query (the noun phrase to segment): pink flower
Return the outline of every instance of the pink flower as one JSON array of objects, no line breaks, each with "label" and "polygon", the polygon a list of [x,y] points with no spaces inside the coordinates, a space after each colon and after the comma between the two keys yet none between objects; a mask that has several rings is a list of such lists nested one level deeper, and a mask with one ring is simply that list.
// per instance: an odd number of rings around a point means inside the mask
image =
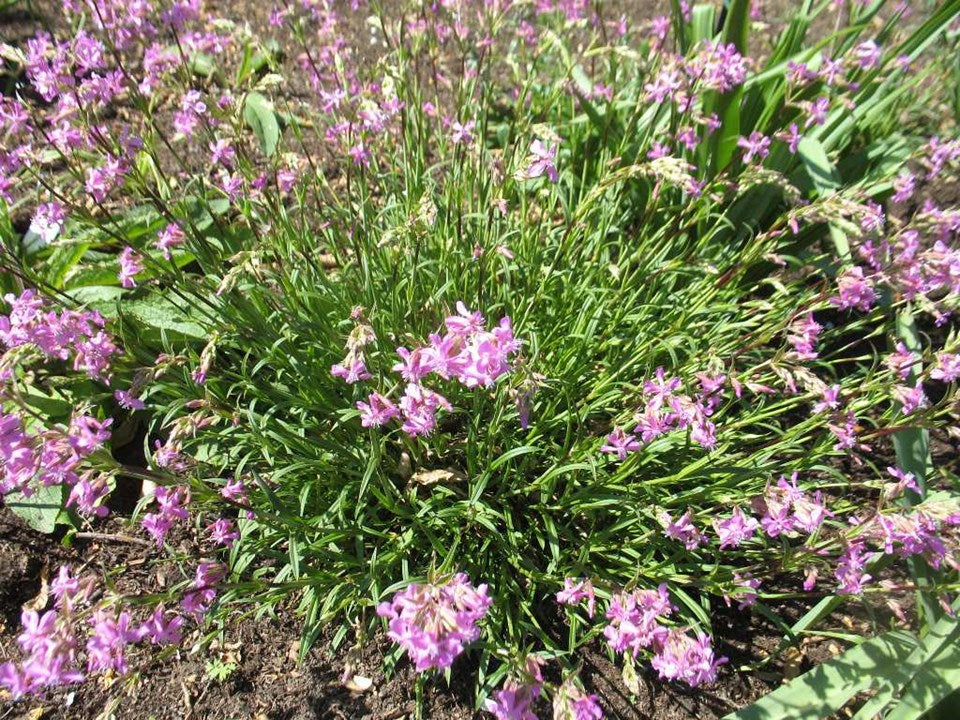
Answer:
[{"label": "pink flower", "polygon": [[663,642],[659,644],[651,663],[662,679],[673,680],[682,680],[694,688],[704,682],[713,682],[716,678],[717,668],[726,662],[726,658],[715,659],[711,639],[699,631],[694,639],[680,628],[671,628]]},{"label": "pink flower", "polygon": [[812,534],[816,532],[828,516],[833,516],[831,512],[826,509],[821,492],[816,490],[812,499],[806,495],[793,501],[793,515],[795,526],[808,534]]},{"label": "pink flower", "polygon": [[900,403],[902,415],[910,415],[918,410],[927,406],[928,402],[923,390],[922,383],[918,380],[914,387],[900,385],[893,387],[893,396],[896,401]]},{"label": "pink flower", "polygon": [[140,628],[140,635],[149,639],[152,644],[159,645],[176,645],[180,643],[182,635],[181,630],[183,623],[183,618],[175,615],[168,618],[165,613],[162,605],[155,608],[151,616]]},{"label": "pink flower", "polygon": [[145,408],[145,405],[143,401],[128,391],[117,389],[114,393],[114,397],[120,406],[127,410],[141,410]]},{"label": "pink flower", "polygon": [[436,412],[440,407],[451,412],[452,406],[442,395],[415,383],[409,383],[399,403],[399,408],[404,420],[402,427],[403,431],[413,437],[430,434],[436,426]]},{"label": "pink flower", "polygon": [[410,383],[416,383],[432,371],[431,365],[429,361],[429,354],[424,351],[424,348],[415,348],[411,351],[404,347],[398,347],[396,351],[401,358],[401,362],[394,364],[392,370],[400,373],[404,380]]},{"label": "pink flower", "polygon": [[240,536],[234,524],[231,520],[224,518],[220,518],[211,524],[207,528],[210,532],[211,540],[215,543],[223,546],[229,549],[233,546]]},{"label": "pink flower", "polygon": [[732,597],[724,593],[724,600],[728,607],[734,598],[738,600],[738,610],[743,610],[755,604],[757,599],[756,591],[761,584],[760,579],[754,577],[748,572],[741,573],[737,570],[734,574],[735,591]]},{"label": "pink flower", "polygon": [[791,123],[786,131],[781,132],[777,134],[777,138],[787,143],[789,152],[795,155],[798,151],[799,142],[802,140],[802,136],[796,123]]},{"label": "pink flower", "polygon": [[687,550],[696,550],[704,540],[703,536],[691,521],[692,511],[688,508],[675,522],[671,516],[666,510],[659,515],[659,520],[664,530],[664,534],[669,538],[683,543]]},{"label": "pink flower", "polygon": [[339,363],[331,366],[331,374],[335,377],[343,379],[347,384],[354,384],[362,380],[366,380],[372,377],[366,368],[365,361],[362,355],[351,353],[345,361],[349,364],[346,367]]},{"label": "pink flower", "polygon": [[465,123],[461,123],[458,121],[453,122],[451,126],[451,136],[452,142],[456,145],[462,144],[468,146],[472,144],[473,140],[473,134],[476,124],[475,120],[470,120]]},{"label": "pink flower", "polygon": [[875,68],[879,66],[882,55],[882,51],[873,40],[868,40],[861,43],[854,48],[854,55],[858,66],[863,69]]},{"label": "pink flower", "polygon": [[465,338],[485,331],[485,320],[483,315],[478,311],[470,311],[462,301],[457,301],[455,306],[457,311],[456,314],[447,316],[444,323],[448,331],[455,337]]},{"label": "pink flower", "polygon": [[573,681],[568,679],[557,690],[553,700],[553,720],[601,720],[604,715],[598,703],[596,695],[588,695],[575,685]]},{"label": "pink flower", "polygon": [[541,695],[543,679],[541,669],[542,659],[534,655],[526,657],[525,665],[519,677],[510,676],[504,683],[503,687],[495,693],[493,698],[488,698],[484,704],[484,709],[494,715],[497,720],[539,720],[530,707]]},{"label": "pink flower", "polygon": [[624,460],[629,452],[640,450],[640,443],[636,441],[634,435],[625,433],[623,429],[617,428],[606,437],[606,443],[600,447],[601,452],[616,454],[620,460]]},{"label": "pink flower", "polygon": [[612,597],[605,617],[611,622],[604,628],[604,635],[611,648],[616,652],[622,653],[629,650],[634,658],[642,648],[650,648],[664,639],[668,631],[666,627],[659,622],[659,617],[669,617],[675,609],[670,600],[665,583],[661,585],[655,590],[634,590],[631,594],[619,593]]},{"label": "pink flower", "polygon": [[178,247],[184,243],[186,239],[184,231],[177,224],[169,223],[158,235],[158,239],[153,245],[158,249],[163,251],[164,258],[168,260],[172,260],[171,251],[172,248]]},{"label": "pink flower", "polygon": [[809,312],[793,322],[788,329],[787,341],[793,346],[796,358],[800,360],[812,360],[817,358],[816,345],[822,326],[814,320],[813,313]]},{"label": "pink flower", "polygon": [[895,373],[900,380],[906,380],[912,371],[914,367],[920,360],[920,355],[908,349],[902,341],[896,344],[894,352],[887,356],[885,363],[890,370]]},{"label": "pink flower", "polygon": [[868,583],[872,576],[864,572],[868,558],[863,544],[857,542],[849,545],[841,557],[835,572],[835,576],[839,583],[837,593],[857,595],[862,593],[864,586]]},{"label": "pink flower", "polygon": [[595,607],[595,594],[593,585],[590,579],[565,578],[564,583],[564,589],[556,594],[556,600],[558,604],[574,606],[580,604],[582,600],[587,599],[587,613],[590,618],[594,617]]},{"label": "pink flower", "polygon": [[913,196],[916,186],[916,176],[912,173],[908,171],[904,171],[894,180],[893,185],[894,193],[892,197],[892,201],[898,203],[902,203],[908,200]]},{"label": "pink flower", "polygon": [[[39,204],[32,217],[28,232],[32,233],[37,236],[44,246],[53,242],[62,230],[67,214],[66,210],[58,201]],[[0,120],[3,116],[1,105],[0,107]]]},{"label": "pink flower", "polygon": [[950,383],[960,379],[960,355],[941,351],[936,353],[936,366],[931,371],[929,376],[933,379],[940,380],[945,383]]},{"label": "pink flower", "polygon": [[132,627],[132,619],[129,613],[125,611],[116,616],[105,610],[97,610],[91,619],[93,629],[86,645],[87,655],[87,667],[89,672],[113,670],[119,674],[125,674],[128,668],[125,656],[126,645],[139,642],[142,636],[140,632]]},{"label": "pink flower", "polygon": [[738,505],[730,517],[721,521],[713,519],[713,525],[718,535],[721,550],[727,547],[737,547],[744,541],[752,537],[759,525],[757,521],[750,516],[744,514]]},{"label": "pink flower", "polygon": [[855,308],[864,312],[869,311],[876,301],[877,294],[873,287],[872,281],[864,277],[863,269],[859,265],[847,270],[838,277],[838,296],[830,298],[830,302],[840,309]]},{"label": "pink flower", "polygon": [[396,406],[388,399],[381,395],[375,392],[370,394],[367,404],[359,400],[356,405],[360,413],[362,427],[380,427],[391,419],[399,417],[400,413]]},{"label": "pink flower", "polygon": [[413,584],[395,594],[391,602],[382,602],[377,609],[377,615],[388,619],[388,636],[402,647],[410,657],[418,672],[448,668],[465,647],[479,638],[480,630],[477,624],[482,620],[492,602],[487,593],[487,584],[473,586],[465,573],[458,573],[445,582],[433,584]]},{"label": "pink flower", "polygon": [[818,414],[823,413],[829,410],[837,410],[840,406],[840,399],[841,385],[835,384],[829,387],[825,387],[822,392],[820,400],[813,405],[813,412]]},{"label": "pink flower", "polygon": [[745,151],[743,159],[745,163],[751,163],[756,156],[762,160],[768,156],[771,142],[769,138],[759,132],[755,131],[748,137],[739,137],[737,145]]},{"label": "pink flower", "polygon": [[228,168],[232,168],[236,157],[236,152],[230,139],[226,138],[218,138],[216,141],[209,144],[209,148],[211,153],[211,163],[214,165],[222,165]]},{"label": "pink flower", "polygon": [[129,246],[126,246],[119,257],[120,271],[118,276],[121,282],[122,287],[127,288],[132,288],[136,286],[134,277],[137,273],[141,272],[143,268],[141,256]]},{"label": "pink flower", "polygon": [[555,144],[544,144],[541,140],[537,139],[531,144],[530,153],[530,161],[524,175],[528,179],[533,179],[546,174],[547,178],[552,182],[557,182],[558,178],[558,174],[555,162],[557,147]]}]

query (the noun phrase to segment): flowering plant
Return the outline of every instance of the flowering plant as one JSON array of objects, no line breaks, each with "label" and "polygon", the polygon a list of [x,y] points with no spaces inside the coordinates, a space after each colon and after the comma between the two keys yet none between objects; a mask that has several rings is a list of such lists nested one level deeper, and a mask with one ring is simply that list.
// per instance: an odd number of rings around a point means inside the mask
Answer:
[{"label": "flowering plant", "polygon": [[[924,622],[939,623],[956,590],[959,509],[952,477],[929,454],[931,433],[947,434],[956,422],[960,348],[951,320],[960,299],[959,215],[921,192],[958,172],[960,143],[930,129],[918,108],[931,94],[917,68],[935,70],[960,10],[955,0],[910,19],[903,3],[805,3],[782,33],[753,36],[749,2],[733,0],[722,17],[713,6],[675,2],[672,15],[632,24],[579,0],[438,2],[409,15],[372,4],[370,18],[389,50],[383,64],[368,67],[351,54],[331,2],[286,3],[274,8],[270,26],[299,50],[284,66],[239,27],[211,21],[194,1],[124,4],[65,2],[74,33],[29,39],[20,62],[36,97],[0,100],[0,195],[5,217],[28,208],[31,243],[4,231],[5,315],[0,320],[0,492],[26,495],[56,485],[82,527],[103,521],[112,482],[142,482],[142,498],[130,522],[157,554],[174,557],[185,571],[156,607],[139,609],[120,597],[97,598],[65,569],[60,609],[23,615],[22,657],[2,666],[0,681],[13,696],[48,691],[96,672],[127,673],[125,649],[140,643],[177,644],[191,629],[221,622],[242,602],[266,610],[295,607],[304,624],[303,656],[328,622],[354,627],[358,643],[380,628],[425,678],[469,655],[477,665],[477,703],[498,718],[538,718],[549,698],[556,718],[599,718],[604,704],[577,675],[585,648],[598,647],[624,666],[697,687],[734,670],[715,640],[714,614],[733,604],[772,615],[783,595],[831,598],[812,612],[819,620],[843,601],[921,592]],[[139,467],[114,459],[121,425],[143,445]],[[68,422],[38,416],[35,397],[54,395],[70,409]],[[310,99],[303,107],[282,85],[285,72],[304,80]],[[842,28],[817,44],[808,37],[817,16]],[[193,553],[171,542],[178,533],[194,533]]]}]

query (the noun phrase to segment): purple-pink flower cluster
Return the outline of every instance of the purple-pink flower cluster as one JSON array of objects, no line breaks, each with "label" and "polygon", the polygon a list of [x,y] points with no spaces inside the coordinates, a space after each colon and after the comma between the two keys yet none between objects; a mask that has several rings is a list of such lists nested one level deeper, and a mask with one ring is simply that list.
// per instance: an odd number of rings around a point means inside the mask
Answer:
[{"label": "purple-pink flower cluster", "polygon": [[0,413],[0,496],[16,491],[30,497],[38,484],[43,486],[64,485],[71,488],[68,504],[77,506],[81,512],[102,517],[107,514],[107,509],[98,503],[108,492],[106,477],[92,470],[82,472],[82,461],[109,441],[111,419],[100,421],[88,415],[74,415],[66,431],[51,429],[32,434],[26,430],[19,415]]},{"label": "purple-pink flower cluster", "polygon": [[[424,385],[423,380],[432,374],[446,381],[453,379],[468,388],[492,387],[497,380],[511,369],[510,357],[519,350],[521,342],[514,337],[509,316],[503,317],[495,328],[487,331],[482,313],[469,311],[462,302],[457,302],[457,314],[446,317],[445,323],[446,333],[431,333],[428,345],[411,348],[399,347],[397,353],[401,360],[392,367],[406,383],[404,394],[397,404],[378,392],[371,393],[367,402],[357,401],[362,426],[379,427],[394,418],[402,418],[402,431],[413,437],[430,434],[436,426],[436,414],[439,409],[452,410],[452,406],[444,396]],[[358,353],[351,349],[347,356],[357,362]],[[334,366],[335,375],[339,373],[338,366]]]},{"label": "purple-pink flower cluster", "polygon": [[32,290],[28,289],[19,296],[8,294],[3,298],[11,307],[10,315],[0,316],[0,342],[9,349],[31,344],[39,348],[46,357],[52,359],[67,360],[73,356],[73,369],[84,372],[91,378],[105,382],[109,381],[111,360],[119,351],[112,339],[103,329],[105,324],[104,318],[97,311],[49,310],[46,302]]},{"label": "purple-pink flower cluster", "polygon": [[670,617],[676,609],[670,600],[666,585],[662,584],[656,590],[644,589],[618,593],[611,600],[606,616],[610,622],[603,630],[609,646],[618,653],[629,652],[635,658],[641,650],[649,650],[653,652],[652,664],[663,679],[682,680],[693,686],[714,680],[718,666],[725,662],[725,658],[715,659],[709,636],[699,632],[693,638],[683,629],[662,624],[661,619]]},{"label": "purple-pink flower cluster", "polygon": [[142,522],[143,527],[153,537],[158,547],[162,546],[167,534],[177,521],[186,521],[189,517],[188,507],[190,500],[190,491],[186,486],[168,487],[160,486],[155,489],[154,497],[159,512],[149,513],[144,516]]},{"label": "purple-pink flower cluster", "polygon": [[474,587],[465,573],[458,573],[446,581],[434,583],[415,583],[395,594],[391,602],[382,602],[377,609],[378,615],[388,620],[388,636],[402,647],[410,657],[418,672],[448,668],[465,647],[479,638],[480,630],[478,623],[485,616],[493,600],[488,596],[486,583]]},{"label": "purple-pink flower cluster", "polygon": [[94,590],[94,579],[91,575],[79,578],[72,575],[69,567],[63,565],[50,584],[50,591],[55,601],[55,608],[44,612],[26,608],[21,615],[22,629],[17,641],[25,656],[20,663],[7,662],[0,665],[0,684],[16,699],[27,694],[37,694],[48,688],[81,682],[86,678],[81,666],[80,639],[85,632],[86,673],[107,672],[125,674],[129,670],[125,648],[146,639],[157,645],[180,643],[183,619],[176,616],[168,617],[161,606],[142,624],[136,625],[130,611],[118,611],[108,605],[90,606]]},{"label": "purple-pink flower cluster", "polygon": [[723,376],[714,376],[704,373],[698,374],[699,392],[694,396],[677,392],[681,386],[681,381],[678,377],[667,378],[664,370],[661,366],[656,371],[654,377],[644,382],[642,387],[645,404],[634,416],[638,424],[630,434],[618,428],[608,435],[600,451],[615,454],[621,460],[626,458],[628,453],[638,450],[642,447],[636,436],[645,444],[664,434],[676,430],[689,430],[691,439],[704,448],[711,449],[716,446],[716,426],[710,419],[722,400]]}]

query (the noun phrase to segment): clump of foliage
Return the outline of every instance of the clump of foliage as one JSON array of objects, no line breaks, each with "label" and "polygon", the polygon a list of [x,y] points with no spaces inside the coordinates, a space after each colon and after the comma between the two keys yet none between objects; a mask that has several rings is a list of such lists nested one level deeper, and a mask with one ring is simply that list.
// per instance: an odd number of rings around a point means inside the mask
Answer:
[{"label": "clump of foliage", "polygon": [[[57,498],[52,522],[96,523],[116,481],[145,482],[136,522],[191,574],[144,610],[62,570],[54,609],[25,617],[22,662],[5,664],[0,680],[14,695],[39,692],[102,671],[127,672],[126,648],[136,643],[177,644],[187,626],[214,624],[243,603],[268,611],[294,599],[304,624],[304,652],[331,621],[362,640],[382,626],[421,672],[445,671],[465,651],[477,659],[477,701],[499,718],[528,717],[550,696],[556,717],[601,718],[601,705],[576,679],[581,648],[602,641],[630,681],[647,664],[662,678],[695,685],[715,680],[726,660],[712,647],[712,612],[733,603],[772,614],[783,597],[823,598],[801,631],[846,601],[891,602],[916,591],[926,626],[951,632],[960,517],[954,476],[930,461],[929,433],[955,424],[960,360],[952,317],[960,297],[960,210],[940,207],[925,189],[957,176],[960,148],[949,126],[932,131],[920,106],[949,101],[936,54],[954,52],[960,1],[912,11],[904,5],[804,1],[784,26],[771,26],[745,2],[672,6],[671,14],[634,24],[578,0],[531,3],[452,1],[418,6],[369,5],[370,24],[386,51],[375,64],[350,53],[336,12],[324,1],[279,5],[271,21],[297,56],[201,13],[196,3],[65,2],[71,33],[36,36],[13,60],[23,89],[0,103],[6,148],[0,155],[8,314],[0,323],[3,414],[0,423],[1,488],[29,513],[31,494]],[[149,466],[118,462],[107,450],[121,428],[144,444]],[[182,527],[201,534],[200,550],[185,554],[164,542]],[[10,220],[26,210],[32,221],[22,240]],[[895,702],[912,677],[902,678],[875,712]]]}]

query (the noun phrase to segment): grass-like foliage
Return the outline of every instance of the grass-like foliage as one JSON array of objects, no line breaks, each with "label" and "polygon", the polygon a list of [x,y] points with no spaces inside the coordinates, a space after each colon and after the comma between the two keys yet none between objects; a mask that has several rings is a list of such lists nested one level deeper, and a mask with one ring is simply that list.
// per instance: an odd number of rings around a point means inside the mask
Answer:
[{"label": "grass-like foliage", "polygon": [[[61,513],[37,522],[91,522],[116,482],[147,481],[136,518],[160,547],[175,527],[198,529],[200,550],[173,549],[188,578],[151,604],[163,603],[146,624],[118,598],[109,605],[65,574],[49,626],[28,630],[23,665],[7,665],[1,679],[15,695],[78,679],[67,668],[126,671],[122,648],[139,641],[176,642],[183,629],[246,608],[287,613],[294,602],[304,625],[304,653],[329,622],[358,642],[383,626],[423,673],[445,669],[466,650],[476,659],[478,700],[499,717],[531,717],[541,692],[553,699],[556,717],[599,718],[600,707],[575,680],[580,648],[602,642],[631,675],[650,663],[663,679],[711,682],[725,661],[711,647],[711,609],[733,602],[775,616],[778,599],[808,595],[825,613],[847,599],[894,599],[922,589],[927,623],[940,620],[940,597],[956,590],[957,503],[951,476],[931,465],[928,432],[954,423],[960,363],[951,319],[960,293],[959,211],[938,206],[928,191],[955,176],[960,152],[949,113],[960,3],[798,2],[787,24],[770,24],[745,1],[672,7],[663,18],[632,24],[586,2],[464,2],[366,7],[384,53],[375,62],[350,54],[325,3],[280,4],[272,16],[287,52],[230,24],[213,24],[189,2],[127,12],[118,2],[66,3],[71,33],[32,40],[8,62],[23,75],[0,105],[7,148],[0,154],[10,318],[2,321],[2,485],[30,512],[31,490]],[[52,683],[31,668],[51,662],[37,636],[74,633],[89,612],[95,620],[83,663],[72,650]],[[111,432],[144,442],[149,467],[121,464],[106,452]],[[13,224],[23,211],[33,215],[23,243]]]}]

